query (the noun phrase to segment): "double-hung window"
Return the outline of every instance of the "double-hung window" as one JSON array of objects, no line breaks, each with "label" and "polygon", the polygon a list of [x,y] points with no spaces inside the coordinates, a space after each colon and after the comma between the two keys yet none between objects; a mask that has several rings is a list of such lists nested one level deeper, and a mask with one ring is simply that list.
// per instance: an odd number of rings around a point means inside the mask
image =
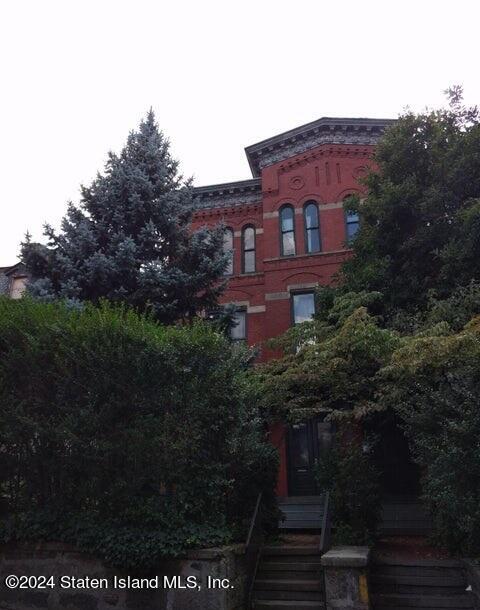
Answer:
[{"label": "double-hung window", "polygon": [[321,249],[319,214],[317,203],[313,201],[310,201],[305,204],[304,209],[305,242],[306,253],[313,253],[322,251]]},{"label": "double-hung window", "polygon": [[358,213],[350,210],[347,210],[345,214],[346,234],[346,240],[347,244],[351,244],[354,240],[358,232],[359,228],[359,217]]},{"label": "double-hung window", "polygon": [[282,256],[286,256],[295,255],[296,251],[295,240],[295,217],[294,208],[290,205],[285,205],[280,210],[280,250]]},{"label": "double-hung window", "polygon": [[247,336],[247,332],[246,317],[247,313],[245,309],[240,309],[236,311],[233,319],[235,323],[232,327],[230,331],[230,336],[233,341],[241,341],[246,340]]},{"label": "double-hung window", "polygon": [[243,270],[242,268],[243,273],[254,273],[256,269],[255,260],[255,228],[252,226],[245,226],[242,232],[242,246]]}]

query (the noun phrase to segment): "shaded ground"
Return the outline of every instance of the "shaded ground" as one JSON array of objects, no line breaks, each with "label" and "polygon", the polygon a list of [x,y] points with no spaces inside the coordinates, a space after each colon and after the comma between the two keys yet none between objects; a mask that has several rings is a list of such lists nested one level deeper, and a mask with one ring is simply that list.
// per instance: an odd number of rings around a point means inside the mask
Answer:
[{"label": "shaded ground", "polygon": [[[373,548],[373,553],[378,559],[385,558],[426,559],[449,559],[451,556],[446,549],[439,548],[432,545],[426,537],[412,536],[386,536],[379,539],[375,544]],[[283,533],[268,542],[269,545],[290,546],[319,546],[320,542],[320,535],[312,533]]]},{"label": "shaded ground", "polygon": [[320,546],[320,535],[311,533],[283,533],[277,537],[273,540],[269,541],[268,544],[280,545],[285,546]]},{"label": "shaded ground", "polygon": [[377,558],[387,558],[400,557],[406,559],[447,559],[451,557],[447,550],[435,547],[424,537],[402,536],[396,536],[394,537],[384,537],[377,541],[374,547],[374,553]]}]

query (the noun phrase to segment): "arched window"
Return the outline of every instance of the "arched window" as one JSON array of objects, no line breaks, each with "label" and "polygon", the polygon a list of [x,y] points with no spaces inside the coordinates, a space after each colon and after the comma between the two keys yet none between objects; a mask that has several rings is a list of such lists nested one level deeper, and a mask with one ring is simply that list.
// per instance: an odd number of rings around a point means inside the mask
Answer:
[{"label": "arched window", "polygon": [[251,273],[255,272],[255,228],[252,226],[247,226],[243,228],[242,239],[242,249],[243,269],[243,273]]},{"label": "arched window", "polygon": [[310,201],[305,204],[304,209],[305,242],[306,246],[306,252],[309,253],[319,252],[321,249],[319,215],[318,207],[315,201]]},{"label": "arched window", "polygon": [[224,275],[233,275],[233,238],[234,236],[232,228],[226,228],[224,233],[223,242],[223,249],[224,253],[229,253],[229,258],[227,266],[224,272]]},{"label": "arched window", "polygon": [[281,255],[286,256],[295,255],[296,251],[295,242],[294,213],[294,208],[290,205],[284,205],[280,211],[280,227]]}]

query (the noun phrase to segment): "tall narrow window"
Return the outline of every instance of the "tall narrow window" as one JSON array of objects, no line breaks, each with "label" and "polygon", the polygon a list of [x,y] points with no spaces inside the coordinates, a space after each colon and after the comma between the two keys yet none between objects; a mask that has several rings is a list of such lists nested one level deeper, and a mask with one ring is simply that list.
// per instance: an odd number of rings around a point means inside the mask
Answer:
[{"label": "tall narrow window", "polygon": [[228,263],[223,275],[233,275],[233,230],[230,228],[226,228],[224,233],[223,246],[223,252],[229,255]]},{"label": "tall narrow window", "polygon": [[255,272],[255,230],[253,226],[248,226],[243,229],[242,241],[243,259],[243,273],[251,273]]},{"label": "tall narrow window", "polygon": [[358,213],[347,209],[345,216],[346,222],[346,240],[347,244],[351,244],[354,240],[359,229],[359,217]]},{"label": "tall narrow window", "polygon": [[246,328],[246,310],[237,310],[233,318],[234,324],[230,331],[231,340],[238,341],[246,340],[247,333]]},{"label": "tall narrow window", "polygon": [[311,201],[306,203],[304,210],[305,239],[306,243],[306,252],[309,253],[319,252],[321,250],[320,241],[320,235],[319,216],[318,207],[316,202]]},{"label": "tall narrow window", "polygon": [[295,255],[296,252],[295,243],[294,214],[293,206],[287,205],[282,207],[280,211],[281,255],[284,256]]}]

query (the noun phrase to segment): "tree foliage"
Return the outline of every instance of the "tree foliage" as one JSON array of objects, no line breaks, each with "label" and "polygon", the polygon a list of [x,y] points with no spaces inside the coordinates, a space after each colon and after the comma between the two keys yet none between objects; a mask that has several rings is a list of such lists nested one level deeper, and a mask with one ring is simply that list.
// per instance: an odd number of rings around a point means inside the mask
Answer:
[{"label": "tree foliage", "polygon": [[376,149],[375,158],[378,169],[366,177],[368,196],[361,204],[359,200],[351,204],[360,213],[360,230],[353,245],[355,255],[343,267],[343,291],[379,291],[383,293],[386,312],[393,312],[398,309],[412,310],[426,306],[429,291],[434,290],[441,299],[457,286],[467,284],[473,279],[480,279],[479,237],[480,173],[480,119],[477,109],[463,106],[461,88],[455,87],[448,91],[450,108],[416,114],[410,111],[401,116],[395,125],[388,130]]},{"label": "tree foliage", "polygon": [[104,303],[75,310],[60,302],[45,303],[25,298],[18,302],[0,299],[0,505],[2,514],[0,540],[64,540],[99,554],[111,563],[128,567],[153,565],[160,555],[177,553],[186,548],[222,543],[244,534],[245,519],[249,518],[260,489],[272,507],[277,465],[275,450],[265,439],[255,397],[245,379],[247,350],[233,349],[221,334],[201,323],[180,327],[163,327],[127,309],[117,309]]},{"label": "tree foliage", "polygon": [[[415,331],[408,334],[382,327],[381,319],[368,314],[366,308],[358,308],[342,322],[331,326],[322,321],[304,322],[302,332],[291,333],[290,340],[301,338],[304,343],[279,360],[264,365],[257,374],[262,389],[264,408],[271,416],[288,420],[306,419],[320,413],[336,420],[340,430],[352,427],[357,419],[365,423],[394,412],[399,415],[414,459],[422,473],[422,496],[433,517],[436,541],[453,552],[479,554],[480,548],[480,443],[480,317],[476,317],[459,330],[459,325],[470,318],[477,308],[480,291],[476,282],[467,287],[458,289],[447,299],[430,299],[428,309],[415,318]],[[372,530],[375,514],[365,497],[365,504],[354,504],[359,480],[366,490],[379,482],[367,455],[358,462],[361,451],[357,441],[336,449],[320,465],[320,483],[334,494],[340,542],[358,542]],[[341,310],[336,297],[332,310]]]},{"label": "tree foliage", "polygon": [[480,318],[476,318],[459,333],[422,335],[410,338],[392,357],[391,362],[381,373],[379,381],[380,399],[385,406],[396,410],[401,416],[415,461],[421,466],[423,474],[423,498],[433,517],[435,535],[438,541],[452,551],[466,555],[480,553],[480,411],[478,407],[480,400]]},{"label": "tree foliage", "polygon": [[119,155],[110,152],[103,174],[98,174],[90,186],[82,187],[80,206],[70,203],[58,234],[50,225],[45,225],[45,235],[48,239],[48,246],[32,243],[27,239],[22,248],[22,257],[34,280],[28,287],[31,294],[44,299],[63,298],[74,302],[85,301],[98,302],[102,297],[114,302],[124,302],[142,311],[150,311],[159,321],[170,322],[180,318],[191,317],[200,309],[214,306],[223,288],[223,275],[229,256],[223,253],[223,231],[221,227],[211,230],[204,228],[192,233],[189,225],[194,201],[193,188],[178,172],[178,162],[171,156],[169,143],[156,124],[154,114],[151,110],[135,132],[130,133],[125,146]]},{"label": "tree foliage", "polygon": [[[342,296],[335,299],[333,308],[336,312],[337,325],[330,325],[322,320],[304,323],[290,332],[280,343],[291,348],[290,352],[280,359],[268,363],[259,368],[258,375],[264,409],[274,417],[283,417],[290,420],[301,420],[317,414],[322,414],[337,418],[350,417],[360,419],[368,413],[379,408],[375,401],[375,374],[386,364],[400,340],[396,332],[381,328],[365,307],[358,307],[344,319],[341,313],[342,307],[337,302]],[[350,306],[343,297],[343,304],[348,310]]]},{"label": "tree foliage", "polygon": [[331,450],[320,459],[317,469],[317,479],[321,489],[330,492],[330,497],[334,531],[334,543],[342,545],[358,545],[371,544],[376,528],[380,514],[380,496],[379,473],[373,464],[368,454],[364,453],[357,439],[349,437],[345,429],[340,429],[336,436],[335,442]]}]

